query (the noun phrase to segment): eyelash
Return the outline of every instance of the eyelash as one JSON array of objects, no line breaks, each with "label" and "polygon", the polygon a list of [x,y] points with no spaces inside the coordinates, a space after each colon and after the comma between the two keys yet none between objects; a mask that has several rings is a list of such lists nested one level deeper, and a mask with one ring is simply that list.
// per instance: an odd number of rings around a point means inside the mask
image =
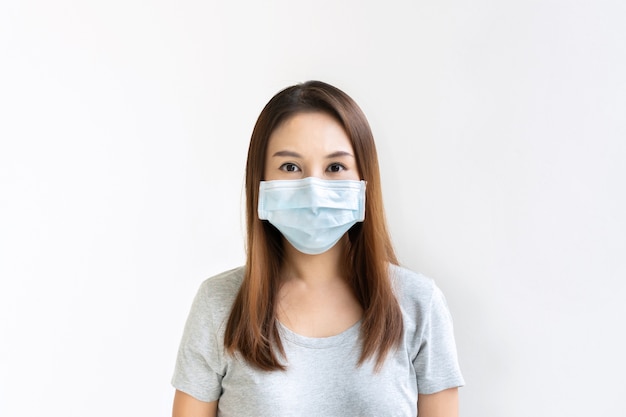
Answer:
[{"label": "eyelash", "polygon": [[[333,173],[340,172],[346,170],[346,168],[343,164],[337,163],[333,163],[328,166],[327,171]],[[331,167],[337,167],[341,168],[337,171],[333,171],[332,172]]]},{"label": "eyelash", "polygon": [[[326,171],[332,173],[337,173],[346,170],[346,168],[343,164],[339,163],[332,163],[327,167]],[[298,172],[300,171],[300,167],[293,163],[284,163],[278,168],[281,170],[287,172]],[[336,171],[331,170],[333,167],[337,167],[340,169]],[[288,167],[294,167],[297,169],[293,170],[289,170]]]},{"label": "eyelash", "polygon": [[[296,172],[300,171],[300,169],[296,164],[292,163],[285,163],[281,165],[279,169],[286,172]],[[296,170],[289,170],[286,168],[291,166],[292,166],[298,169]]]}]

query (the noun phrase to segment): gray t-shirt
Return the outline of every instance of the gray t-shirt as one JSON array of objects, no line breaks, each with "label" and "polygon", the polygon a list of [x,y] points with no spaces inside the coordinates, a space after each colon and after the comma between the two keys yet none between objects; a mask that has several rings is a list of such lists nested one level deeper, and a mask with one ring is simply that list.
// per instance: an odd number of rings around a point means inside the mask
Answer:
[{"label": "gray t-shirt", "polygon": [[381,370],[375,373],[373,359],[357,367],[362,345],[359,338],[360,322],[338,335],[324,338],[313,338],[301,336],[278,324],[285,352],[283,362],[287,367],[286,371],[261,371],[248,365],[238,354],[231,356],[225,352],[223,343],[225,326],[234,300],[243,278],[244,268],[238,268],[207,279],[201,286],[194,300],[185,328],[179,351],[172,383],[175,388],[203,401],[208,402],[218,400],[218,416],[226,417],[237,416],[314,416],[318,417],[417,416],[417,395],[433,393],[464,384],[458,364],[451,317],[443,295],[432,280],[403,268],[393,265],[389,267],[394,290],[403,314],[404,333],[398,349],[390,351]]}]

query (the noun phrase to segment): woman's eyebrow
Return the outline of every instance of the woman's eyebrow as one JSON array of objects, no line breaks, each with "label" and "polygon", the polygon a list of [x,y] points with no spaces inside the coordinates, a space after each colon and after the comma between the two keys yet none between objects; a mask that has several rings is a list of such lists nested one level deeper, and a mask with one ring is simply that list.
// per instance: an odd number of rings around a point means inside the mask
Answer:
[{"label": "woman's eyebrow", "polygon": [[[302,155],[296,152],[287,150],[284,150],[275,152],[272,156],[275,157],[287,157],[302,158]],[[354,157],[352,154],[346,151],[336,151],[326,156],[326,159],[330,159],[340,157]]]},{"label": "woman's eyebrow", "polygon": [[350,153],[346,151],[336,151],[326,156],[327,159],[329,159],[346,156],[355,158],[354,157],[351,153]]},{"label": "woman's eyebrow", "polygon": [[283,151],[278,151],[271,156],[276,157],[288,157],[301,158],[303,157],[299,154],[295,152],[286,150],[281,150]]}]

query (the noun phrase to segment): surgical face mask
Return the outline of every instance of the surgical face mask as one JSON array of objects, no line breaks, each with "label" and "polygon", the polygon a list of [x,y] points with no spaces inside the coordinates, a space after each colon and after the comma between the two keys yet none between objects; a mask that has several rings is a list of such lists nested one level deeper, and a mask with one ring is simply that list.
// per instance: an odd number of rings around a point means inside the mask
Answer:
[{"label": "surgical face mask", "polygon": [[325,180],[313,177],[303,179],[287,180],[261,181],[258,206],[258,215],[261,220],[268,220],[299,251],[310,255],[320,254],[332,248],[355,223],[364,221],[365,215],[365,181],[345,180]]}]

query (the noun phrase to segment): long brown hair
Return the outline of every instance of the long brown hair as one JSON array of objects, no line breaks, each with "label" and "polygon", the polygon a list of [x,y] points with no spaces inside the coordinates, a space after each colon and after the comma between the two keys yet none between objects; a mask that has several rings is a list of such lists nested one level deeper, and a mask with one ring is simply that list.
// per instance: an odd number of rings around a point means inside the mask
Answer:
[{"label": "long brown hair", "polygon": [[269,222],[259,220],[257,213],[259,185],[264,175],[266,150],[270,135],[283,122],[295,114],[305,112],[324,112],[336,118],[350,138],[361,178],[367,181],[365,219],[363,223],[358,223],[349,230],[349,246],[344,270],[364,313],[361,324],[362,351],[359,364],[375,356],[377,368],[381,367],[388,352],[400,342],[403,326],[401,311],[393,292],[388,270],[389,264],[398,264],[390,239],[385,220],[377,155],[372,133],[364,114],[355,102],[340,89],[319,81],[311,81],[283,89],[269,101],[262,111],[254,127],[249,147],[246,171],[247,257],[244,279],[230,314],[225,333],[225,346],[229,353],[239,352],[248,363],[262,370],[285,370],[276,353],[284,353],[276,322],[276,297],[281,284],[280,272],[284,256],[282,236]]}]

